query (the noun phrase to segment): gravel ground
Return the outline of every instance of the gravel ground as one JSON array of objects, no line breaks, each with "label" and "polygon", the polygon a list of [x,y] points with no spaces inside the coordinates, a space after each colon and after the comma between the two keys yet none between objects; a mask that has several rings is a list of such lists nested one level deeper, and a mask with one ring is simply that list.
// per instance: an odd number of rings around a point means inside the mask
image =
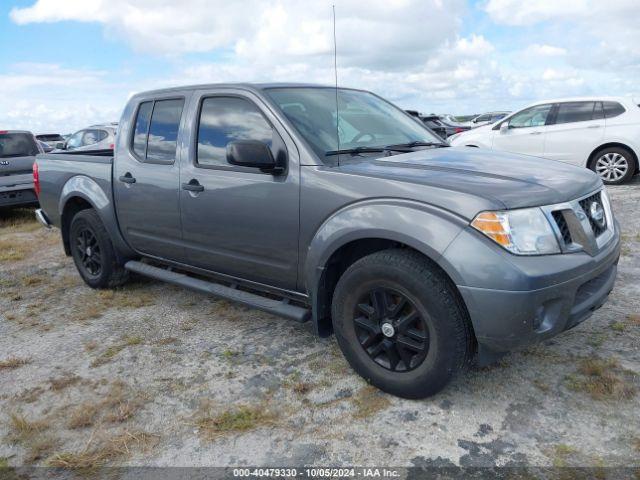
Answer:
[{"label": "gravel ground", "polygon": [[309,324],[301,325],[161,283],[139,279],[116,291],[93,291],[81,283],[71,260],[63,255],[58,230],[46,231],[33,222],[30,211],[3,212],[0,222],[0,465],[44,465],[90,467],[96,465],[212,466],[241,465],[336,465],[340,464],[418,466],[640,466],[639,378],[640,300],[640,177],[632,185],[610,188],[616,214],[622,226],[624,243],[617,283],[608,303],[583,324],[545,343],[507,356],[494,367],[468,369],[439,395],[423,401],[403,400],[375,391],[350,370],[333,339],[315,339]]}]

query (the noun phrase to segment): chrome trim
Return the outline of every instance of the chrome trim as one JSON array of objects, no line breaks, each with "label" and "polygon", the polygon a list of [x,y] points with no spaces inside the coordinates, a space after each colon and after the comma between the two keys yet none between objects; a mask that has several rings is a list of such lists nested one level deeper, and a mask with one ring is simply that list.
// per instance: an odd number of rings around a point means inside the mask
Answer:
[{"label": "chrome trim", "polygon": [[[615,232],[615,223],[607,190],[603,187],[570,201],[540,207],[550,224],[563,253],[570,253],[584,251],[594,257],[597,252],[610,242]],[[600,199],[605,212],[606,230],[596,238],[590,224],[587,211],[585,213],[579,202],[592,196],[600,192]],[[568,245],[564,243],[560,230],[551,213],[561,211],[571,232],[572,243]]]},{"label": "chrome trim", "polygon": [[52,227],[52,226],[49,220],[43,210],[39,208],[35,210],[35,216],[38,221],[45,227],[49,229]]}]

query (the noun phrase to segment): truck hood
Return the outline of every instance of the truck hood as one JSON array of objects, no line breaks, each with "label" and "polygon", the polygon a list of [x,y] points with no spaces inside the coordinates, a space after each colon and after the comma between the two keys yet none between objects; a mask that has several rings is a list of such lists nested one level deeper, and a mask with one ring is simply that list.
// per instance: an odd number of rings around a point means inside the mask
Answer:
[{"label": "truck hood", "polygon": [[497,204],[499,208],[518,208],[547,205],[572,200],[592,192],[602,185],[600,178],[588,169],[574,166],[564,163],[531,156],[466,147],[450,147],[421,150],[405,154],[353,162],[347,162],[336,168],[346,173],[381,177],[444,189],[457,191],[482,198]]}]

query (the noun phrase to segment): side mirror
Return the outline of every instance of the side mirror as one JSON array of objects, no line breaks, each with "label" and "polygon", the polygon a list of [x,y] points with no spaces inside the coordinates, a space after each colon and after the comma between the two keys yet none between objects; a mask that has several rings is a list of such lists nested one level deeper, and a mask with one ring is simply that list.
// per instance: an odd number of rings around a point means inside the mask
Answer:
[{"label": "side mirror", "polygon": [[508,122],[504,121],[500,126],[500,130],[499,128],[501,134],[503,134],[507,132],[509,128]]},{"label": "side mirror", "polygon": [[55,148],[57,149],[64,150],[65,148],[65,142],[58,142],[55,144]]},{"label": "side mirror", "polygon": [[264,172],[277,173],[282,173],[284,170],[283,166],[277,165],[270,148],[262,142],[254,140],[239,140],[228,143],[226,149],[226,157],[229,164],[246,167],[257,168]]}]

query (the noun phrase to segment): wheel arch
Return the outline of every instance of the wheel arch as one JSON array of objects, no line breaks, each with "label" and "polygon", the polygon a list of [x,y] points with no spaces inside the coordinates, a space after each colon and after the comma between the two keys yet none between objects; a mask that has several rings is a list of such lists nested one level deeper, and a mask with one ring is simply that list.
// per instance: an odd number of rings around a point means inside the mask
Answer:
[{"label": "wheel arch", "polygon": [[442,253],[466,225],[462,219],[447,212],[425,205],[402,201],[394,202],[387,200],[383,205],[378,201],[369,201],[362,204],[350,206],[335,214],[320,227],[309,247],[304,270],[306,289],[309,295],[313,314],[314,330],[320,336],[324,337],[332,334],[331,315],[331,303],[335,287],[340,276],[349,266],[362,257],[378,251],[393,248],[410,249],[419,253],[441,270],[457,292],[456,281],[460,280],[459,276],[442,257]]},{"label": "wheel arch", "polygon": [[629,151],[632,156],[634,162],[635,168],[635,172],[633,173],[638,173],[640,169],[638,154],[636,152],[632,147],[626,144],[621,142],[614,141],[601,144],[592,151],[588,157],[586,167],[592,169],[592,164],[598,152],[607,148],[621,148]]}]

